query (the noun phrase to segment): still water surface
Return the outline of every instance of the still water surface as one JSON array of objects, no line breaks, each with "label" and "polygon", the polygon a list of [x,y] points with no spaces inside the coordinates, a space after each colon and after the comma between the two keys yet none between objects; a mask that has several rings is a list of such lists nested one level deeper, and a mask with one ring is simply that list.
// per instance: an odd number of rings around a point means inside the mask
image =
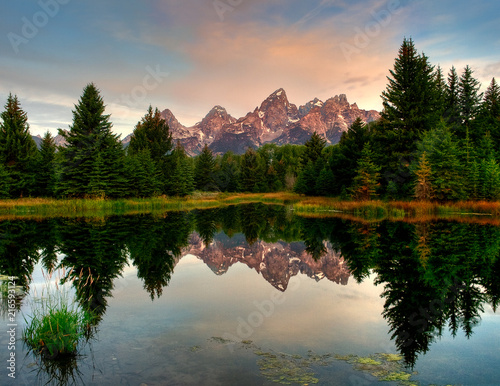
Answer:
[{"label": "still water surface", "polygon": [[[285,207],[246,205],[212,210],[94,219],[51,219],[40,221],[0,221],[0,273],[18,277],[16,367],[16,380],[9,379],[7,369],[0,370],[1,384],[189,385],[266,385],[279,384],[372,385],[396,375],[401,379],[384,384],[449,385],[500,385],[500,322],[496,310],[500,292],[500,227],[447,221],[417,222],[356,222],[337,218],[313,219],[295,216]],[[44,284],[44,273],[54,270],[67,281],[77,301],[97,317],[94,335],[80,347],[80,357],[65,366],[48,362],[28,352],[19,338],[34,290]],[[0,339],[0,361],[8,359],[8,309],[6,293],[2,289],[2,333]]]}]

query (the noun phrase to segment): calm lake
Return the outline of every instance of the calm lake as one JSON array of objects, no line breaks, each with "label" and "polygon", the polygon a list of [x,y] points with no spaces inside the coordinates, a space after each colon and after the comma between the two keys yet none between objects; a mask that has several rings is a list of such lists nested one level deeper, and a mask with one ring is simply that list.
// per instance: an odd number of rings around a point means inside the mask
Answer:
[{"label": "calm lake", "polygon": [[[256,204],[187,212],[170,212],[159,215],[133,215],[86,219],[9,220],[0,222],[0,274],[16,277],[16,321],[9,319],[8,279],[2,275],[0,353],[0,384],[24,385],[45,384],[131,385],[265,385],[286,384],[303,385],[500,385],[500,316],[495,312],[500,298],[500,227],[470,222],[437,220],[429,221],[371,221],[359,222],[338,218],[306,218],[295,215],[288,207]],[[76,301],[97,318],[90,338],[81,344],[77,358],[63,363],[43,359],[28,351],[20,338],[33,303],[53,270],[52,281],[65,284]],[[15,379],[8,377],[9,331],[15,331]]]}]

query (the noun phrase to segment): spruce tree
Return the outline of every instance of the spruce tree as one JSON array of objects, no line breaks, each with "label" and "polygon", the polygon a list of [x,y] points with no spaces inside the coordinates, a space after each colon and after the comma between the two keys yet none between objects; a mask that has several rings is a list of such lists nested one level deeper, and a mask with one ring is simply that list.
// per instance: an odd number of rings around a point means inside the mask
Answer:
[{"label": "spruce tree", "polygon": [[83,197],[96,195],[102,197],[119,197],[124,195],[124,153],[119,137],[111,132],[112,125],[109,120],[110,116],[104,114],[105,106],[99,91],[94,84],[90,83],[86,86],[80,99],[73,112],[73,124],[68,132],[58,130],[67,142],[67,146],[61,149],[61,179],[59,187],[60,193],[65,196],[76,197]]},{"label": "spruce tree", "polygon": [[253,148],[248,148],[242,157],[240,169],[240,175],[241,189],[246,192],[254,192],[258,190],[258,185],[261,180],[265,177],[260,174],[259,161],[259,156]]},{"label": "spruce tree", "polygon": [[170,156],[168,160],[168,167],[171,172],[167,178],[167,191],[169,195],[180,196],[185,196],[191,194],[194,190],[195,186],[194,179],[194,166],[191,158],[188,157],[179,140],[177,144]]},{"label": "spruce tree", "polygon": [[130,142],[128,149],[130,154],[135,154],[145,149],[149,150],[151,157],[155,163],[160,164],[164,161],[173,148],[172,136],[168,125],[157,108],[153,111],[152,106],[149,106],[148,111],[141,120],[135,127]]},{"label": "spruce tree", "polygon": [[377,190],[380,185],[379,181],[381,168],[373,162],[374,155],[368,142],[363,149],[362,154],[357,166],[356,175],[353,180],[353,185],[350,189],[352,197],[358,200],[369,200],[373,198],[377,195]]},{"label": "spruce tree", "polygon": [[150,155],[149,149],[144,149],[133,155],[128,155],[126,158],[126,171],[129,187],[128,195],[136,197],[149,197],[159,195],[162,187],[160,182],[161,178],[153,161]]},{"label": "spruce tree", "polygon": [[9,198],[10,196],[10,188],[11,180],[10,176],[7,171],[6,167],[1,163],[0,164],[0,199],[3,198]]},{"label": "spruce tree", "polygon": [[382,94],[383,106],[382,117],[392,129],[401,131],[402,146],[409,152],[413,151],[415,142],[421,133],[431,128],[438,121],[440,107],[438,102],[439,92],[436,83],[436,79],[433,69],[425,55],[418,54],[412,39],[405,38],[395,61],[394,69],[390,71],[391,77],[387,78],[389,82],[386,89]]},{"label": "spruce tree", "polygon": [[455,67],[452,67],[448,75],[448,79],[446,92],[445,109],[443,116],[447,124],[454,130],[461,124],[460,112],[459,91],[459,78],[457,73]]},{"label": "spruce tree", "polygon": [[500,167],[495,158],[491,156],[487,159],[483,159],[481,162],[480,171],[480,180],[481,184],[480,188],[481,194],[481,198],[489,200],[496,200],[500,199]]},{"label": "spruce tree", "polygon": [[428,131],[417,144],[419,159],[425,151],[432,172],[432,189],[434,198],[441,201],[462,199],[465,195],[464,186],[464,182],[460,160],[460,152],[457,143],[454,139],[450,130],[442,121],[435,129]]},{"label": "spruce tree", "polygon": [[479,117],[480,122],[479,124],[484,126],[490,133],[494,141],[497,148],[500,147],[500,88],[495,79],[493,78],[484,95],[484,98],[481,107]]},{"label": "spruce tree", "polygon": [[53,136],[47,131],[42,140],[40,148],[40,153],[38,169],[37,186],[38,195],[48,197],[54,195],[56,182],[56,166],[55,162],[56,152],[56,147]]},{"label": "spruce tree", "polygon": [[304,166],[309,162],[314,163],[322,157],[322,153],[327,141],[318,134],[315,131],[311,136],[309,140],[305,142],[305,150],[302,157],[302,162]]},{"label": "spruce tree", "polygon": [[480,85],[479,81],[473,77],[473,70],[467,65],[464,69],[464,71],[459,80],[459,106],[460,116],[463,124],[468,127],[471,120],[473,120],[478,113],[482,97],[482,93],[479,93]]},{"label": "spruce tree", "polygon": [[196,189],[204,191],[212,191],[217,190],[214,178],[215,166],[216,166],[215,159],[211,150],[209,149],[206,143],[201,153],[197,156],[195,164],[195,179]]},{"label": "spruce tree", "polygon": [[0,161],[5,167],[10,178],[10,197],[22,197],[32,194],[35,188],[36,168],[38,151],[37,150],[36,144],[30,134],[27,115],[22,109],[17,96],[9,95],[4,110],[0,115],[1,120],[0,125]]},{"label": "spruce tree", "polygon": [[482,109],[484,113],[490,116],[492,120],[500,121],[500,88],[494,77],[484,94],[484,99],[482,105]]}]

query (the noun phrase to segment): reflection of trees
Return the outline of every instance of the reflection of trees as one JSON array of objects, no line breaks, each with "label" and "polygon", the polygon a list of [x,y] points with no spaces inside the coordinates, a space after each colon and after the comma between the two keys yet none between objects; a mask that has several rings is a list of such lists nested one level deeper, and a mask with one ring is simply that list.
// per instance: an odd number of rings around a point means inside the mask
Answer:
[{"label": "reflection of trees", "polygon": [[151,299],[161,296],[164,287],[168,285],[174,267],[176,263],[176,258],[180,257],[182,249],[189,244],[189,236],[192,230],[188,214],[183,212],[174,212],[168,214],[165,219],[156,219],[150,216],[132,217],[130,226],[133,231],[129,237],[127,244],[133,264],[137,267],[137,273],[138,277],[144,280],[144,288],[150,293]]},{"label": "reflection of trees", "polygon": [[64,280],[71,280],[76,290],[77,299],[84,309],[91,312],[98,322],[107,308],[107,297],[111,296],[111,292],[113,288],[113,280],[118,277],[126,264],[126,256],[124,244],[127,234],[127,230],[119,218],[111,218],[107,220],[87,221],[82,219],[68,220],[61,220],[59,227],[59,231],[61,243],[59,249],[64,255],[61,265],[70,270]]},{"label": "reflection of trees", "polygon": [[[499,286],[494,278],[498,276],[500,245],[500,229],[495,227],[465,224],[440,221],[432,223],[412,225],[403,222],[393,223],[384,221],[376,225],[344,224],[347,232],[334,234],[332,243],[340,248],[355,276],[360,279],[373,269],[377,275],[376,283],[384,285],[383,296],[385,300],[383,316],[388,320],[396,345],[409,365],[414,366],[419,354],[427,352],[435,337],[441,335],[447,326],[454,337],[460,328],[467,337],[471,337],[474,327],[479,323],[484,301],[490,300],[494,308],[498,303]],[[359,271],[364,272],[360,277]]]},{"label": "reflection of trees", "polygon": [[209,209],[207,210],[197,210],[193,211],[196,229],[201,239],[207,248],[212,242],[214,237],[218,229],[217,225],[218,215],[219,209]]},{"label": "reflection of trees", "polygon": [[26,292],[29,288],[29,280],[35,266],[39,259],[38,247],[37,243],[40,239],[37,223],[33,221],[5,221],[0,223],[0,273],[10,276],[17,276],[16,285],[22,287]]},{"label": "reflection of trees", "polygon": [[306,248],[306,252],[309,253],[314,260],[317,261],[323,256],[327,253],[327,249],[324,240],[326,240],[326,234],[323,233],[327,228],[324,223],[327,221],[318,219],[305,218],[300,219],[301,225],[301,237],[304,243]]}]

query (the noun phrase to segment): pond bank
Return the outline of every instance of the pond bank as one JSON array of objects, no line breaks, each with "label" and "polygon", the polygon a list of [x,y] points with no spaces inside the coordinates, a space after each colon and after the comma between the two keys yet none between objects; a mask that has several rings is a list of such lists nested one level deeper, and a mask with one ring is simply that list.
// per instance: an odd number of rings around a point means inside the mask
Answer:
[{"label": "pond bank", "polygon": [[500,223],[500,202],[476,201],[466,201],[442,203],[426,201],[384,201],[380,200],[366,201],[348,201],[330,197],[309,197],[288,192],[268,193],[212,193],[199,192],[186,197],[133,198],[113,200],[109,199],[64,199],[42,198],[28,198],[0,200],[0,218],[75,217],[99,217],[109,215],[120,214],[158,213],[179,210],[206,209],[238,204],[257,203],[284,205],[289,205],[296,214],[319,217],[342,216],[352,216],[362,219],[401,219],[444,218],[484,217],[484,221]]}]

